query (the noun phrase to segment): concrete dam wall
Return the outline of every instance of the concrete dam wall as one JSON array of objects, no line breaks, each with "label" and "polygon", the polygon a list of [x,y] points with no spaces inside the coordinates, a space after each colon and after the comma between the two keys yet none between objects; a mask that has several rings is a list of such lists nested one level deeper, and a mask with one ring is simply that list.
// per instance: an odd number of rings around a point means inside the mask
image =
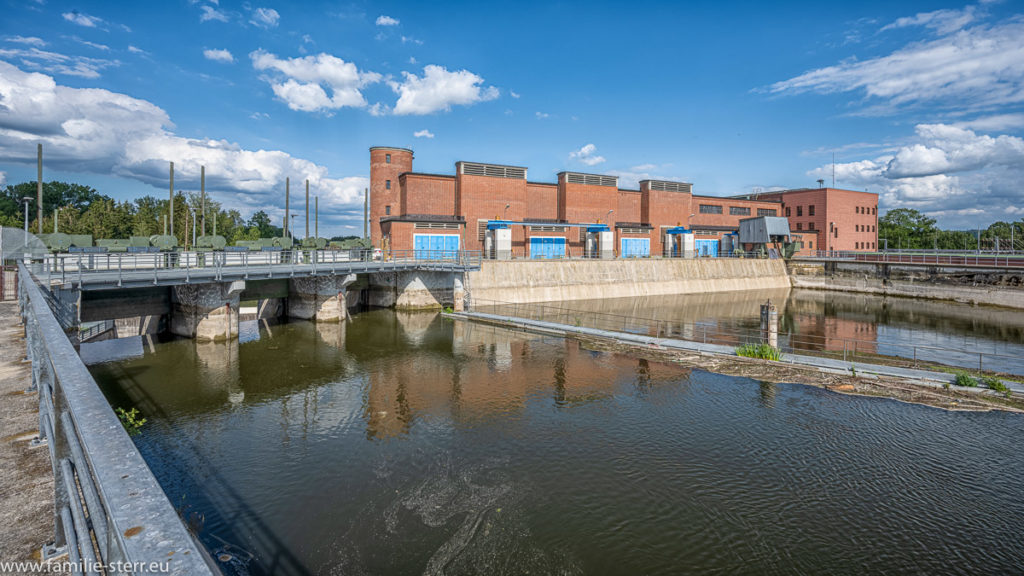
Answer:
[{"label": "concrete dam wall", "polygon": [[791,261],[787,264],[793,288],[802,288],[941,300],[1024,309],[1024,273],[975,270],[940,270],[918,267],[856,263],[834,263],[828,266],[822,263]]},{"label": "concrete dam wall", "polygon": [[476,304],[486,300],[515,303],[577,300],[735,291],[744,290],[790,288],[790,281],[783,261],[762,259],[628,259],[624,260],[525,261],[484,261],[481,270],[469,273],[466,286]]}]

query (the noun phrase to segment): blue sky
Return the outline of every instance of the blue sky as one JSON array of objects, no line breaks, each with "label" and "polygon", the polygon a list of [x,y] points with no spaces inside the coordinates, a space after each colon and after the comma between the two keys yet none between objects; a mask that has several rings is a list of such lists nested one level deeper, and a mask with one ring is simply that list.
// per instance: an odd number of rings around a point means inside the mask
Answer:
[{"label": "blue sky", "polygon": [[44,143],[46,178],[79,181],[117,198],[166,194],[167,161],[175,161],[177,188],[198,188],[198,166],[205,163],[212,196],[247,216],[259,208],[281,217],[285,176],[297,191],[306,177],[321,200],[322,230],[330,234],[361,232],[362,189],[367,185],[369,145],[413,147],[416,171],[451,173],[456,160],[470,160],[528,166],[531,181],[552,181],[561,169],[616,174],[627,189],[646,177],[692,181],[698,194],[723,195],[832,182],[832,153],[836,154],[836,186],[880,192],[883,209],[906,206],[928,212],[952,228],[1024,216],[1024,24],[1020,3],[767,3],[763,2],[460,4],[364,2],[287,4],[270,1],[84,2],[0,0],[0,182],[34,181],[35,143]]}]

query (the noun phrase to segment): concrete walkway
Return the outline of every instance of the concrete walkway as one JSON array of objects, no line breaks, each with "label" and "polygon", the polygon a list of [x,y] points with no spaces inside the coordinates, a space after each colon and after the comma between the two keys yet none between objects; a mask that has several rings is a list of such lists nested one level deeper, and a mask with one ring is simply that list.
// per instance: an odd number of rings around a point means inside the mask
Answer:
[{"label": "concrete walkway", "polygon": [[31,386],[31,364],[21,361],[25,356],[25,344],[17,301],[0,302],[0,562],[37,561],[42,546],[54,540],[54,488],[48,449],[45,445],[31,448],[31,440],[38,435],[38,394],[24,391]]},{"label": "concrete walkway", "polygon": [[[608,339],[657,349],[674,350],[735,357],[735,347],[729,346],[611,331],[530,319],[474,312],[449,313],[453,317],[494,323],[530,331],[555,334],[575,334]],[[884,376],[910,380],[921,385],[939,388],[955,382],[955,374],[875,364],[856,363],[815,356],[786,353],[780,363],[805,366],[827,372],[851,375],[856,369],[856,375],[861,377]],[[1016,394],[1024,394],[1024,384],[1003,380],[1004,384]],[[985,388],[957,388],[964,391],[996,394]]]}]

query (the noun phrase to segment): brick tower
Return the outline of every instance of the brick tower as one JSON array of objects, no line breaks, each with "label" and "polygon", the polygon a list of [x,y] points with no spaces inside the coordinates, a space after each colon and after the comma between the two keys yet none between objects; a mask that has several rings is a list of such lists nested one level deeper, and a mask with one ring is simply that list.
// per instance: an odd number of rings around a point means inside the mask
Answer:
[{"label": "brick tower", "polygon": [[370,147],[371,160],[370,175],[370,234],[372,245],[377,248],[381,247],[381,218],[388,216],[398,216],[400,202],[399,175],[412,171],[413,157],[413,151],[409,149],[389,147]]}]

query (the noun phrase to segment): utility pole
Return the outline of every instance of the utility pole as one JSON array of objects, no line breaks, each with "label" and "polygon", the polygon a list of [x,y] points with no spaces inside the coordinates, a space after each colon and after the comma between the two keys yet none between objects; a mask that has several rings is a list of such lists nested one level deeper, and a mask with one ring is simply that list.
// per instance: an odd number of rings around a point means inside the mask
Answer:
[{"label": "utility pole", "polygon": [[174,164],[172,160],[170,163],[170,175],[169,198],[169,227],[170,235],[174,236]]},{"label": "utility pole", "polygon": [[38,158],[37,165],[38,170],[37,181],[37,213],[39,234],[43,234],[43,194],[42,171],[42,145],[41,143],[37,145],[37,154]]},{"label": "utility pole", "polygon": [[205,227],[206,205],[205,182],[205,166],[201,166],[201,200],[202,218],[201,223],[200,236],[205,236]]},{"label": "utility pole", "polygon": [[368,238],[368,188],[364,188],[364,219],[363,217],[364,231],[363,238],[364,240]]},{"label": "utility pole", "polygon": [[58,217],[60,209],[56,208],[55,210],[54,208],[54,234],[58,234]]},{"label": "utility pole", "polygon": [[307,178],[305,181],[305,234],[304,238],[309,238],[309,181]]},{"label": "utility pole", "polygon": [[286,201],[284,221],[284,237],[289,237],[289,207],[290,185],[290,179],[286,176]]},{"label": "utility pole", "polygon": [[319,239],[318,228],[318,195],[315,199],[314,204],[315,214],[314,218],[315,226],[315,237]]}]

